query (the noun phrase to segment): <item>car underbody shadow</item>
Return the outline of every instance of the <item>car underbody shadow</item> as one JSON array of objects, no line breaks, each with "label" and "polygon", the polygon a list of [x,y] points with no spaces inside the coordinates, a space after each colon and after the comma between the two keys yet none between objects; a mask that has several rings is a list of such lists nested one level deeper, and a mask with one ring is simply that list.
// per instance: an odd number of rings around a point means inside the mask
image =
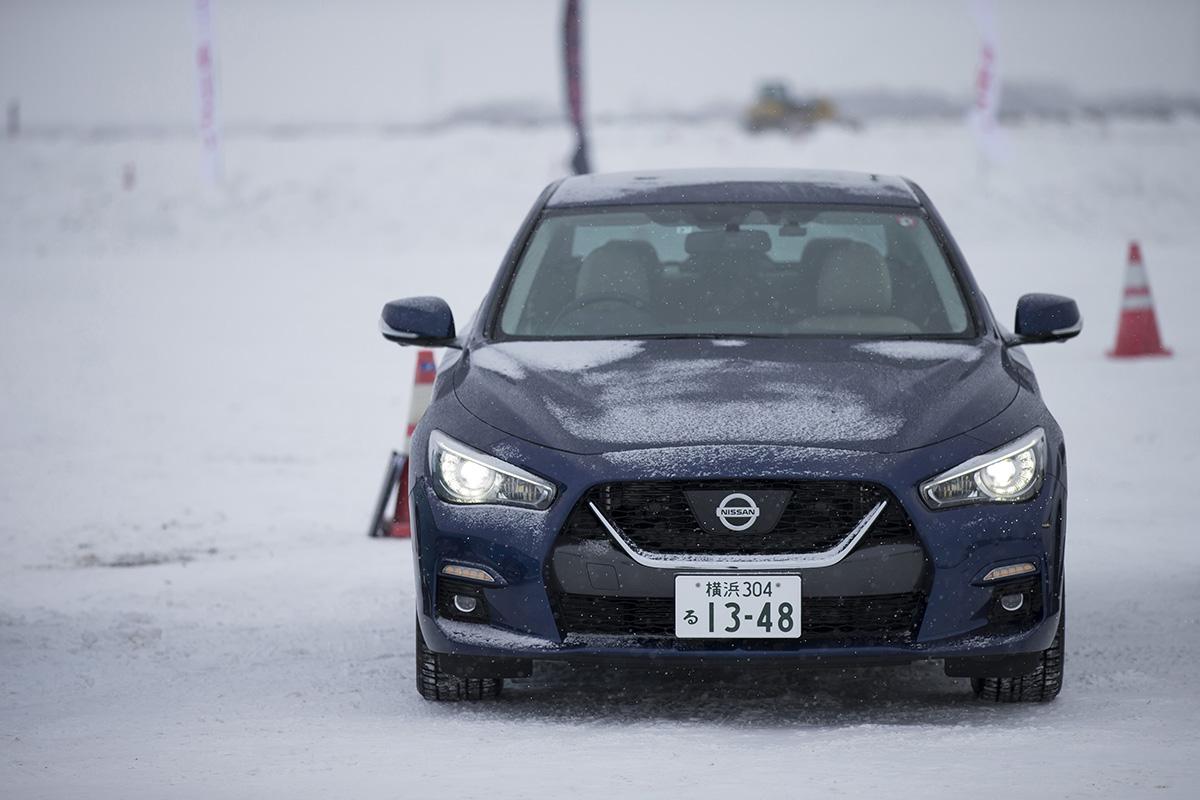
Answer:
[{"label": "car underbody shadow", "polygon": [[816,669],[781,665],[683,667],[679,666],[579,665],[539,663],[530,678],[509,681],[497,705],[509,713],[538,718],[570,720],[590,719],[601,722],[664,721],[791,726],[837,726],[871,724],[959,724],[982,713],[994,722],[996,716],[1022,712],[975,703],[967,680],[945,677],[940,662],[920,662],[901,666]]}]

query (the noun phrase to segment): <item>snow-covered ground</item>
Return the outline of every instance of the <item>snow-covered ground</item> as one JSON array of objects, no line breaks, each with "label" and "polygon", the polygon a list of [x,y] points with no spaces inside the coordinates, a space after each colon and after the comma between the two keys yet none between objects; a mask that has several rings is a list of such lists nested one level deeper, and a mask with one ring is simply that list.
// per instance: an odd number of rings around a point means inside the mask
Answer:
[{"label": "snow-covered ground", "polygon": [[[946,679],[935,665],[777,677],[551,671],[486,706],[429,706],[413,691],[413,590],[408,546],[364,537],[385,454],[401,439],[415,355],[382,342],[374,325],[382,301],[407,294],[444,294],[463,318],[478,300],[520,218],[569,150],[565,131],[465,129],[427,137],[230,138],[224,188],[204,187],[193,140],[0,142],[0,795],[7,797],[456,797],[777,796],[1192,796],[1200,779],[1200,499],[1200,425],[1196,411],[1200,388],[1200,123],[1013,128],[1009,163],[983,172],[961,127],[923,125],[821,130],[808,139],[745,137],[733,127],[603,127],[593,134],[602,169],[716,165],[816,166],[905,173],[921,182],[940,206],[998,313],[1006,319],[1025,290],[1075,295],[1086,315],[1085,334],[1070,344],[1029,348],[1049,403],[1067,431],[1071,457],[1068,675],[1061,699],[1046,707],[993,707],[972,702],[966,681]],[[1142,363],[1110,361],[1127,241],[1141,240],[1171,358]],[[126,163],[137,173],[135,189],[120,188]]]}]

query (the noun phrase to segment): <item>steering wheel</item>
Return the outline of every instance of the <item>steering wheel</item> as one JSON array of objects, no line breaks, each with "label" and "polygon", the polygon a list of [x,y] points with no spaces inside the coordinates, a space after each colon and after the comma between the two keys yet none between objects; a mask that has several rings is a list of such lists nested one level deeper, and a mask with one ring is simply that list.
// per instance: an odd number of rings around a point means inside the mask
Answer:
[{"label": "steering wheel", "polygon": [[588,307],[603,302],[618,303],[632,307],[644,313],[646,312],[646,303],[641,299],[621,293],[592,293],[575,299],[564,307],[553,320],[552,327],[557,327],[564,317]]}]

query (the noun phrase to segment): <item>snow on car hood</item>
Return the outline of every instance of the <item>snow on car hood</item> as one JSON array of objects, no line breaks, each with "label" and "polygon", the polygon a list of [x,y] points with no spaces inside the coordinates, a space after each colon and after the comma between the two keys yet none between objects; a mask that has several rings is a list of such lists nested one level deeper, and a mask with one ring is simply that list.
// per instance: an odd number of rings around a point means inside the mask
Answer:
[{"label": "snow on car hood", "polygon": [[514,436],[552,448],[582,453],[697,444],[780,444],[892,452],[916,448],[964,432],[994,417],[1011,402],[1019,386],[1002,367],[997,345],[988,343],[893,341],[879,343],[810,339],[664,339],[632,341],[532,341],[495,343],[472,349],[457,367],[456,396],[469,411],[487,423]]}]

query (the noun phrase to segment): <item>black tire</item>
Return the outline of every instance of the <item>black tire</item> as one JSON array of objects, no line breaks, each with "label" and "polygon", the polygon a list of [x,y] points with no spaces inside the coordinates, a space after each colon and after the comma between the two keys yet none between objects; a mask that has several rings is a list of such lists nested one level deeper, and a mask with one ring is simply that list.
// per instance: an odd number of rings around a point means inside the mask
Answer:
[{"label": "black tire", "polygon": [[416,646],[415,650],[417,690],[426,701],[477,701],[493,699],[500,695],[503,684],[503,678],[465,678],[449,674],[440,669],[436,654],[429,650],[425,643],[418,623],[416,627]]},{"label": "black tire", "polygon": [[995,678],[971,678],[972,690],[979,699],[1000,703],[1027,702],[1049,702],[1055,699],[1062,687],[1065,652],[1065,611],[1060,616],[1060,624],[1055,638],[1050,647],[1042,652],[1039,665],[1033,672],[1017,677]]}]

